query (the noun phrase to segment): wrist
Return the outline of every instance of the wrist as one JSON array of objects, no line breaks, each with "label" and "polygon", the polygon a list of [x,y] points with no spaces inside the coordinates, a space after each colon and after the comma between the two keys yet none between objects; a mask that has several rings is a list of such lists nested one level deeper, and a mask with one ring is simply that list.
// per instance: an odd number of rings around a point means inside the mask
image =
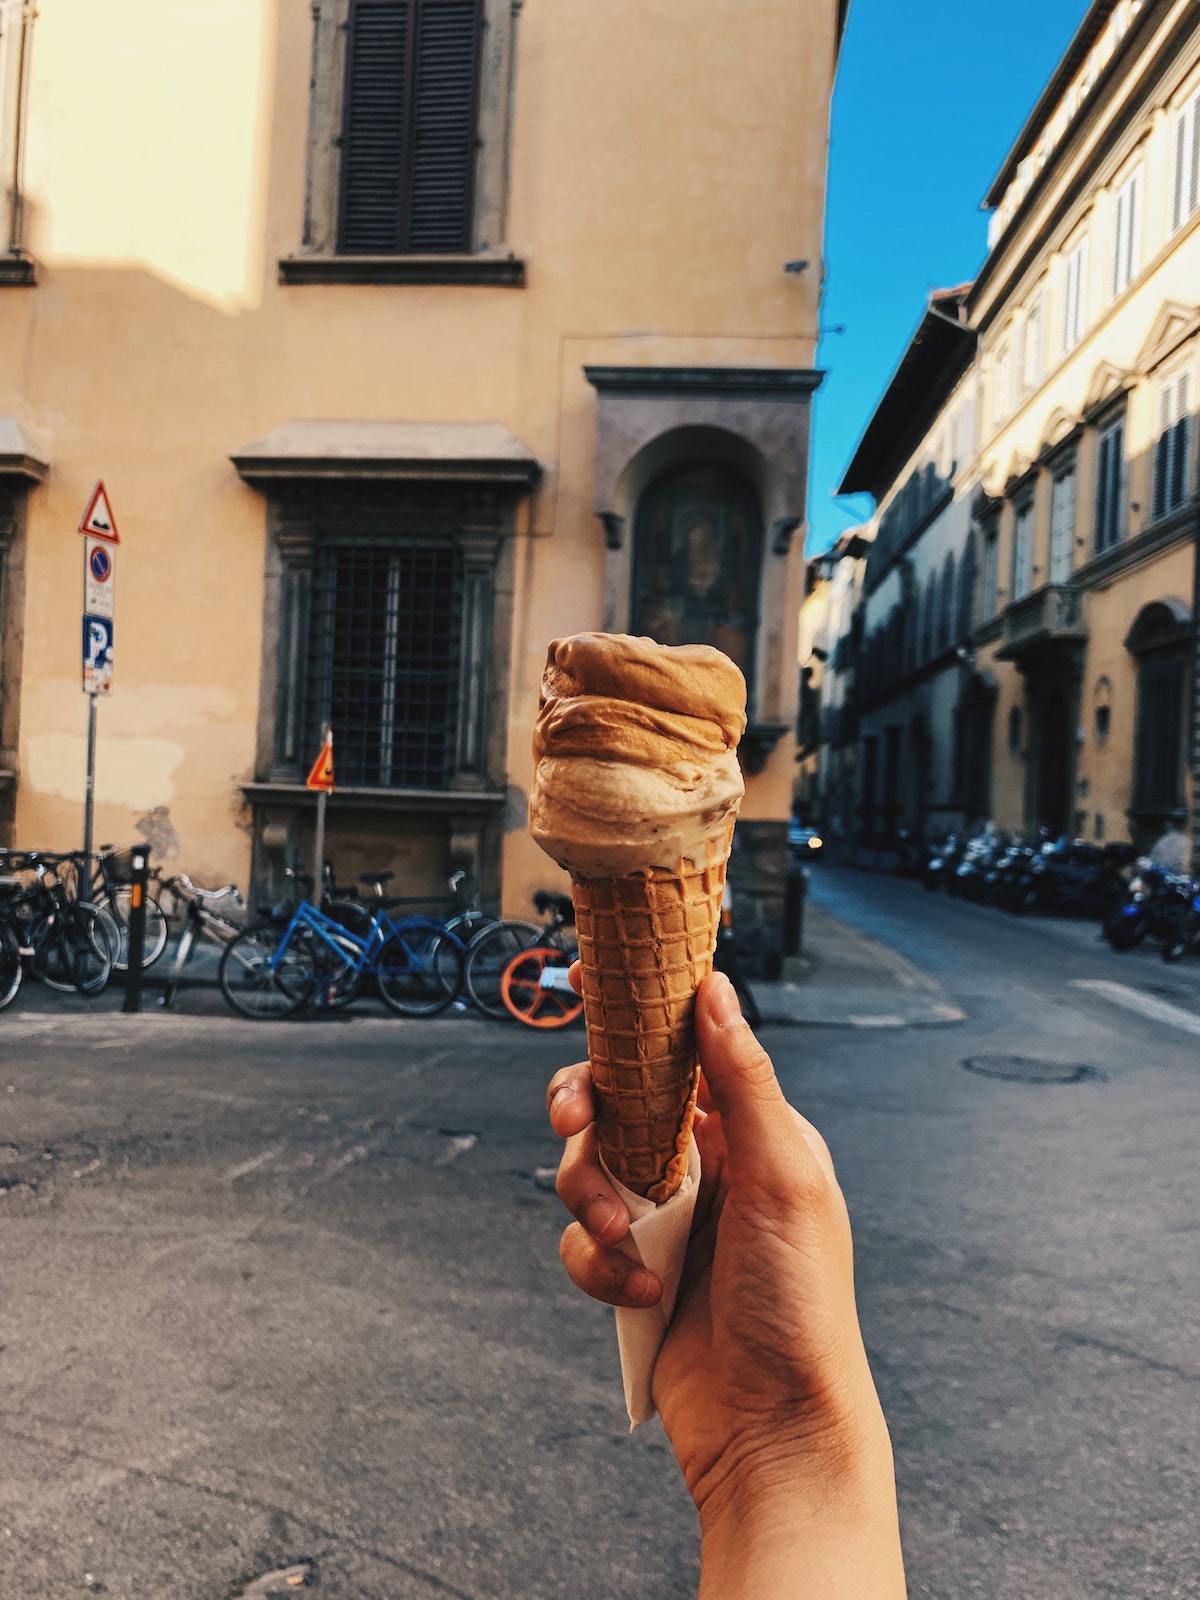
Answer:
[{"label": "wrist", "polygon": [[713,1484],[699,1506],[702,1536],[700,1600],[815,1600],[839,1600],[871,1594],[873,1600],[904,1600],[906,1591],[900,1545],[891,1445],[881,1411],[819,1439],[790,1440],[783,1430],[758,1448],[746,1449]]}]

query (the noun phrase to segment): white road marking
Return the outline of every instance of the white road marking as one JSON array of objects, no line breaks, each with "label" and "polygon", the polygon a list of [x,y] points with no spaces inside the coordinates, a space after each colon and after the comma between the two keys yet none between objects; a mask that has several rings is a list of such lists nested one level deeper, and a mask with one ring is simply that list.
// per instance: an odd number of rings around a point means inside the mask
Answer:
[{"label": "white road marking", "polygon": [[262,1167],[283,1153],[286,1148],[286,1143],[280,1143],[261,1153],[257,1156],[249,1159],[228,1170],[224,1175],[225,1181],[231,1183]]},{"label": "white road marking", "polygon": [[1121,983],[1105,980],[1072,980],[1072,986],[1095,994],[1121,1007],[1200,1038],[1200,1015],[1144,993]]}]

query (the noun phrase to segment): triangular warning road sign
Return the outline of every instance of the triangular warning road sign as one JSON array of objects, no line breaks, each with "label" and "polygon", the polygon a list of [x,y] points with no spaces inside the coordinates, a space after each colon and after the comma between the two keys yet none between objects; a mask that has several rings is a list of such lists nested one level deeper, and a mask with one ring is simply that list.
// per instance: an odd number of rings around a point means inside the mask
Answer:
[{"label": "triangular warning road sign", "polygon": [[332,729],[326,733],[322,748],[306,781],[306,788],[331,792],[334,787],[333,744]]},{"label": "triangular warning road sign", "polygon": [[107,540],[115,544],[121,541],[103,481],[99,479],[95,486],[79,526],[79,533]]}]

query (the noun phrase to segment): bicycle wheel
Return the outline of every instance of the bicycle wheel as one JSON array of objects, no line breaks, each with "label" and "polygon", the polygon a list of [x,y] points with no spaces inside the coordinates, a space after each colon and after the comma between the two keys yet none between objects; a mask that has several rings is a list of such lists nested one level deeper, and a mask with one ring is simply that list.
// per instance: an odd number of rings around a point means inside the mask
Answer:
[{"label": "bicycle wheel", "polygon": [[380,950],[375,965],[375,973],[380,995],[391,1009],[402,1015],[427,1017],[439,1014],[453,1002],[462,985],[464,965],[460,946],[446,936],[439,925],[427,922],[408,921],[399,924]]},{"label": "bicycle wheel", "polygon": [[20,954],[20,943],[12,924],[6,921],[0,924],[0,1011],[11,1004],[20,989],[23,977],[23,966]]},{"label": "bicycle wheel", "polygon": [[510,1013],[503,1000],[500,985],[505,968],[515,954],[532,946],[543,931],[541,927],[524,921],[511,920],[499,922],[476,935],[468,947],[465,972],[465,987],[468,997],[483,1014],[497,1020],[509,1020]]},{"label": "bicycle wheel", "polygon": [[511,1015],[527,1026],[544,1029],[562,1027],[576,1020],[583,1010],[583,998],[565,983],[565,975],[575,957],[572,951],[538,946],[518,953],[509,960],[502,974],[500,988],[504,1002]]},{"label": "bicycle wheel", "polygon": [[100,993],[108,983],[119,944],[119,935],[115,922],[105,909],[85,902],[79,902],[67,907],[62,926],[71,946],[69,967],[75,987],[80,993],[91,996]]},{"label": "bicycle wheel", "polygon": [[[113,917],[119,936],[119,948],[113,964],[118,971],[127,970],[130,919],[132,914],[132,885],[121,885],[98,902]],[[142,966],[146,969],[159,959],[167,947],[169,932],[167,917],[154,897],[147,895],[145,899],[145,927]]]},{"label": "bicycle wheel", "polygon": [[[233,940],[222,953],[218,975],[221,989],[230,1005],[241,1014],[254,1020],[284,1017],[300,1010],[317,988],[311,944],[297,930],[268,926],[248,930]],[[281,957],[280,949],[289,931],[294,933]]]}]

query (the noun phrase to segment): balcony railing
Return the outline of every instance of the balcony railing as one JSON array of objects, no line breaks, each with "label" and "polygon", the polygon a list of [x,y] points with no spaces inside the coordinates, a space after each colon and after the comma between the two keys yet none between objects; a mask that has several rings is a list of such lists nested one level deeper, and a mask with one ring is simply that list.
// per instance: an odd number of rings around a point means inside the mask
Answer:
[{"label": "balcony railing", "polygon": [[1010,605],[1004,613],[1004,639],[998,657],[1011,660],[1027,652],[1049,645],[1084,644],[1088,636],[1084,618],[1083,591],[1075,586],[1049,585]]}]

